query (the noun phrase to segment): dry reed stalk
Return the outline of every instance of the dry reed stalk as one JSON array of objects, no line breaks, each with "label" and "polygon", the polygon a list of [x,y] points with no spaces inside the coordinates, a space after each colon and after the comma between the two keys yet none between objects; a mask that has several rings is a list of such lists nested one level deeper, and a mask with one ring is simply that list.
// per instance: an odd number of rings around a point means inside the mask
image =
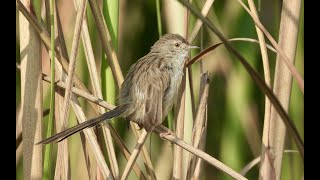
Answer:
[{"label": "dry reed stalk", "polygon": [[[255,26],[257,33],[259,41],[260,49],[262,58],[264,73],[264,78],[267,86],[268,84],[269,88],[272,88],[271,83],[270,69],[269,65],[269,61],[267,51],[266,44],[263,32],[256,26]],[[270,120],[271,104],[267,96],[265,96],[265,105],[264,118],[264,122],[268,121]],[[259,19],[257,11],[254,3],[253,0],[248,0],[248,3],[251,11],[255,18]],[[258,137],[256,136],[250,136],[248,130],[246,130],[247,134],[248,142],[251,144],[253,144],[253,138]],[[256,153],[253,154],[257,155]]]},{"label": "dry reed stalk", "polygon": [[[286,127],[284,123],[279,119],[281,119],[273,105],[271,109],[271,114],[270,121],[265,121],[263,131],[261,159],[260,173],[259,174],[260,179],[268,179],[272,178],[276,179],[280,179],[281,175],[281,171],[283,152],[285,140],[286,131]],[[279,46],[288,56],[291,64],[294,64],[295,57],[297,44],[299,25],[300,14],[301,8],[301,0],[284,0],[282,8],[281,18],[279,34]],[[288,110],[290,97],[292,85],[292,76],[290,72],[287,68],[285,63],[281,60],[282,58],[279,54],[277,57],[273,90],[275,94],[278,98],[281,104],[284,108],[287,113]],[[302,151],[302,159],[304,159],[304,154]]]},{"label": "dry reed stalk", "polygon": [[144,128],[135,147],[131,154],[131,155],[127,163],[123,173],[121,177],[121,180],[123,180],[127,179],[130,173],[133,166],[133,165],[138,157],[139,154],[142,149],[143,146],[147,138],[150,133],[148,133]]},{"label": "dry reed stalk", "polygon": [[[89,34],[89,31],[86,18],[84,18],[83,26],[83,30],[81,35],[86,57],[86,61],[88,66],[90,76],[94,94],[95,95],[100,98],[103,99],[100,84],[97,68],[94,57],[93,50]],[[119,169],[114,148],[110,130],[110,126],[103,126],[102,130],[104,137],[105,142],[107,149],[108,156],[110,160],[111,169],[113,173],[115,179],[119,179]],[[105,113],[105,109],[99,106],[99,110],[101,114]]]},{"label": "dry reed stalk", "polygon": [[[30,14],[23,4],[22,4],[20,0],[16,0],[16,5],[21,13],[27,18],[29,22],[35,29],[38,33],[41,39],[48,51],[51,51],[49,50],[51,47],[50,42],[50,38],[48,33],[44,27],[39,23],[37,21],[34,16],[35,15]],[[68,65],[69,67],[68,60],[69,60],[67,56],[64,55],[67,53],[63,53],[56,47],[55,46],[56,57],[61,64],[64,70],[64,71],[68,71]],[[77,74],[74,74],[74,82],[76,86],[85,91],[89,93],[89,92],[82,82]],[[95,104],[91,102],[89,102],[89,104],[93,109],[97,114],[98,112],[97,108]],[[60,40],[62,38],[61,36]],[[63,42],[62,45],[63,47]]]},{"label": "dry reed stalk", "polygon": [[[145,145],[143,145],[142,150],[142,156],[146,170],[148,174],[148,178],[151,179],[157,179],[155,174],[153,165],[147,149]],[[141,134],[138,130],[137,132],[137,124],[136,124],[132,122],[130,122],[131,127],[135,129],[133,132],[135,137],[136,137],[138,140],[140,136],[141,138]]]},{"label": "dry reed stalk", "polygon": [[241,5],[248,13],[252,18],[253,19],[256,26],[260,28],[260,29],[266,36],[277,51],[279,56],[281,56],[281,58],[279,60],[283,61],[287,67],[290,71],[294,78],[295,78],[302,93],[304,94],[304,81],[303,79],[296,69],[294,65],[294,64],[291,63],[292,61],[284,52],[282,48],[280,46],[274,39],[271,35],[262,24],[258,18],[246,7],[242,1],[238,0],[237,0]]},{"label": "dry reed stalk", "polygon": [[[178,97],[178,101],[176,109],[177,109],[176,122],[176,129],[175,131],[178,137],[182,139],[183,139],[184,132],[184,128],[185,108],[185,96],[186,90],[185,92],[186,84],[186,73],[185,75],[186,70],[185,68],[184,73],[185,74],[182,79]],[[174,153],[173,158],[174,156],[173,165],[173,178],[176,179],[182,179],[183,175],[182,169],[183,163],[182,164],[183,158],[183,152],[181,147],[175,146],[174,147]]]},{"label": "dry reed stalk", "polygon": [[[88,129],[84,131],[85,137],[87,138],[90,145],[94,153],[94,154],[99,166],[101,169],[103,173],[104,178],[109,178],[113,179],[112,175],[104,159],[103,155],[99,146],[95,138],[93,131]],[[84,122],[86,118],[82,109],[79,105],[79,103],[76,96],[73,94],[71,94],[72,101],[71,104],[74,110],[79,123]],[[57,74],[61,74],[63,72],[61,67],[58,62],[55,62],[59,65],[56,65]]]},{"label": "dry reed stalk", "polygon": [[[21,59],[21,101],[22,125],[23,147],[23,167],[24,179],[42,179],[43,160],[42,153],[42,146],[34,146],[34,144],[42,139],[42,79],[41,74],[42,70],[41,59],[41,42],[38,35],[27,19],[19,12],[20,49]],[[31,8],[31,2],[28,0],[24,0],[24,4],[27,12],[34,11]]]},{"label": "dry reed stalk", "polygon": [[[224,44],[228,51],[229,51],[235,55],[242,65],[244,67],[251,77],[256,83],[261,90],[266,94],[281,117],[281,118],[286,126],[290,134],[293,138],[299,150],[301,156],[304,160],[304,144],[298,132],[296,127],[280,103],[278,99],[277,99],[272,91],[250,65],[246,60],[238,51],[233,48],[227,40],[216,27],[212,23],[212,22],[207,19],[189,3],[187,1],[183,0],[179,0],[179,2],[183,4],[185,6],[193,13],[205,23],[211,31],[212,30],[224,43]],[[273,43],[273,44],[277,50],[279,53],[279,49],[277,45]],[[262,28],[259,25],[260,29]]]},{"label": "dry reed stalk", "polygon": [[[96,158],[96,159],[101,171],[102,171],[102,174],[105,179],[113,179],[113,177],[106,163],[103,155],[99,145],[94,134],[94,132],[90,129],[86,129],[82,132],[84,132],[86,138],[91,146],[93,153]],[[73,104],[72,102],[72,107],[74,108],[77,118],[80,124],[86,120],[86,118],[82,109],[78,101],[74,95],[72,98]]]},{"label": "dry reed stalk", "polygon": [[[66,78],[66,85],[67,85],[64,96],[64,101],[62,111],[62,115],[61,119],[62,125],[59,130],[58,132],[65,130],[67,127],[67,121],[69,113],[69,108],[71,97],[71,88],[73,85],[73,77],[75,73],[76,61],[78,51],[80,36],[82,28],[82,24],[85,13],[84,13],[86,9],[87,0],[82,0],[82,2],[79,6],[79,11],[77,12],[74,32],[71,51],[69,67],[67,73],[68,71],[68,74]],[[67,141],[64,141],[58,144],[57,161],[57,168],[61,168],[61,178],[64,179],[70,179],[70,175],[68,178],[69,171],[68,173],[69,166],[68,168],[68,152]],[[59,174],[55,174],[55,179],[59,179]]]},{"label": "dry reed stalk", "polygon": [[[205,144],[204,140],[206,135],[206,129],[207,124],[205,116],[206,118],[206,109],[209,92],[209,77],[208,73],[203,73],[205,74],[201,75],[200,88],[199,96],[200,98],[196,116],[195,115],[194,127],[193,125],[192,136],[192,145],[197,148],[204,150]],[[196,164],[200,164],[199,158],[197,158],[192,154],[190,154],[188,164],[187,179],[195,179],[194,175],[196,167]],[[197,174],[199,174],[200,169],[199,168]],[[199,148],[201,144],[202,148]]]},{"label": "dry reed stalk", "polygon": [[116,80],[118,87],[120,87],[124,79],[121,70],[115,51],[112,45],[111,37],[100,8],[95,0],[89,0],[90,5],[96,24],[99,34],[104,51],[105,50],[107,57],[109,63],[113,74]]},{"label": "dry reed stalk", "polygon": [[168,140],[177,145],[188,151],[193,154],[204,160],[215,167],[216,167],[229,175],[236,179],[244,180],[247,179],[240,174],[233,170],[232,169],[216,159],[212,157],[206,153],[198,149],[187,143],[181,139],[177,137],[174,133],[164,126],[163,125],[159,125],[159,126],[155,128],[154,132],[158,133],[161,137],[162,138]]},{"label": "dry reed stalk", "polygon": [[[61,152],[61,148],[57,155],[54,179],[70,179],[71,177],[69,162],[68,150],[68,146],[65,146],[65,148],[63,148],[63,152]],[[56,132],[59,132],[61,130],[63,123],[63,106],[64,100],[63,93],[62,89],[57,89],[55,92],[55,109],[54,107],[55,113],[55,124]],[[69,59],[67,51],[65,45],[64,37],[61,25],[58,8],[55,5],[54,19],[55,37],[57,46],[64,55]],[[66,76],[66,74],[62,72],[58,72],[60,73],[59,75],[56,71],[55,75],[55,79],[59,79],[65,82]],[[59,67],[61,70],[61,65],[57,63],[54,65]],[[55,62],[57,62],[57,60],[55,57]],[[63,155],[62,157],[60,156]]]}]

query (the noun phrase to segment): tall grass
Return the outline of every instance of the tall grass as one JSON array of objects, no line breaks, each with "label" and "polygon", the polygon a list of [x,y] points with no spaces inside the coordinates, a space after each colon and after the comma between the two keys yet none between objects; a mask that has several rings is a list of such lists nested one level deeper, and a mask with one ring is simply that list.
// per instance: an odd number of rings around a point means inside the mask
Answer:
[{"label": "tall grass", "polygon": [[[257,179],[263,177],[275,177],[279,179],[303,179],[304,155],[303,137],[304,131],[304,79],[304,35],[304,1],[294,0],[298,6],[289,6],[286,0],[281,7],[277,2],[263,1],[255,2],[202,0],[202,1],[169,0],[137,1],[88,0],[68,1],[55,1],[58,12],[54,20],[49,18],[50,10],[48,1],[33,1],[32,14],[28,5],[17,0],[16,5],[19,12],[17,35],[17,93],[16,164],[17,170],[16,179],[60,179],[126,179],[230,179],[230,176],[239,179]],[[50,98],[48,82],[54,83],[50,61],[56,58],[56,88],[56,113],[59,117],[53,119],[58,129],[64,126],[62,122],[64,116],[68,127],[114,108],[121,83],[130,66],[149,51],[154,42],[164,33],[178,33],[186,37],[190,43],[202,47],[200,51],[192,52],[187,66],[178,101],[172,112],[171,122],[166,121],[151,134],[162,134],[162,139],[157,135],[152,135],[151,150],[144,142],[149,134],[138,130],[134,123],[128,124],[121,118],[114,119],[111,124],[89,129],[70,137],[66,142],[70,147],[65,151],[57,150],[57,145],[53,145],[51,155],[46,153],[44,164],[42,160],[44,147],[33,144],[43,138],[42,131],[46,132],[47,118],[42,119],[42,112],[49,107]],[[286,16],[284,8],[289,9],[295,14],[295,24]],[[51,167],[52,173],[42,173],[45,164]],[[80,19],[81,3],[84,3],[84,16]],[[296,44],[296,48],[287,48],[287,44]],[[170,131],[163,126],[171,127],[172,134],[164,133]],[[296,29],[290,33],[284,33],[288,29]],[[47,56],[51,53],[55,53],[55,58]],[[55,39],[54,45],[50,43],[50,39]],[[80,44],[78,52],[75,42]],[[283,40],[295,40],[295,42],[287,42]],[[70,107],[60,102],[70,103]],[[280,141],[272,137],[281,137]],[[55,30],[48,27],[55,25]],[[70,92],[70,100],[66,97]],[[63,154],[66,155],[60,163]],[[291,153],[282,153],[287,150]],[[278,88],[287,90],[283,92]]]}]

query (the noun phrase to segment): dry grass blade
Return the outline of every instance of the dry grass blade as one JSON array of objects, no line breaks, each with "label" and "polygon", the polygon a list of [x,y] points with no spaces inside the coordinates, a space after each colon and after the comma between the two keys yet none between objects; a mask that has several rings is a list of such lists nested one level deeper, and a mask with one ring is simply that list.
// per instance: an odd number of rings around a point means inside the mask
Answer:
[{"label": "dry grass blade", "polygon": [[[142,155],[146,170],[148,174],[149,178],[153,179],[157,179],[155,174],[153,165],[151,161],[151,159],[148,153],[147,149],[145,145],[143,145],[142,150]],[[136,130],[133,131],[133,132],[137,140],[138,139],[139,139],[140,136],[141,138],[141,134],[138,130],[137,132],[138,126],[138,125],[132,122],[130,122],[131,128]]]},{"label": "dry grass blade", "polygon": [[[276,50],[281,57],[279,60],[283,61],[287,67],[290,71],[293,77],[296,79],[300,89],[304,95],[304,81],[303,79],[294,66],[293,63],[290,63],[294,60],[290,60],[283,50],[273,38],[270,34],[262,24],[259,19],[255,17],[252,13],[244,4],[241,0],[237,0],[241,5],[248,13],[252,18],[254,21],[255,25],[259,27],[264,33]],[[301,1],[299,0],[300,2],[301,4]],[[297,22],[296,25],[298,24]],[[297,18],[296,16],[295,18]],[[296,21],[295,19],[294,21]]]},{"label": "dry grass blade", "polygon": [[[27,18],[30,23],[38,33],[42,41],[47,49],[50,49],[51,45],[50,44],[50,38],[48,34],[48,33],[43,26],[38,23],[34,16],[29,13],[25,7],[20,1],[21,0],[16,0],[16,5],[21,13]],[[63,52],[59,51],[57,47],[55,47],[56,57],[61,64],[63,69],[67,72],[68,70],[68,61],[67,56],[64,55],[67,53],[61,53]],[[87,92],[89,92],[82,82],[77,74],[75,74],[74,77],[74,82],[76,86],[83,90]],[[96,107],[93,103],[89,102],[90,106],[92,106],[93,110],[97,112],[98,112]],[[60,40],[63,39],[60,35],[59,37],[61,37]],[[63,48],[63,43],[61,43],[62,45]]]},{"label": "dry grass blade", "polygon": [[[219,42],[219,43],[214,44],[202,51],[197,55],[187,62],[186,65],[187,67],[202,59],[204,57],[211,51],[212,51],[218,47],[219,46],[223,44],[223,42]],[[249,42],[258,43],[260,42],[254,39],[248,38],[234,38],[226,40],[230,42],[237,41],[242,41]],[[266,47],[272,51],[275,52],[277,51],[272,47],[270,45],[266,44]]]},{"label": "dry grass blade", "polygon": [[[253,167],[259,163],[261,159],[260,156],[256,158],[251,161],[244,167],[242,169],[240,172],[240,175],[241,173],[244,177],[246,175],[248,171],[252,169],[252,167]],[[284,150],[284,153],[298,153],[298,151],[290,150]]]},{"label": "dry grass blade", "polygon": [[[42,85],[41,74],[42,70],[41,57],[41,42],[34,28],[31,27],[29,22],[20,12],[19,17],[20,44],[21,64],[21,111],[22,125],[23,149],[23,165],[24,179],[42,179],[43,160],[42,153],[42,146],[34,146],[34,143],[42,139]],[[23,2],[27,5],[27,12],[31,11],[31,2],[27,0]]]},{"label": "dry grass blade", "polygon": [[[256,25],[256,29],[259,41],[261,54],[263,63],[264,75],[265,81],[267,85],[271,88],[271,78],[270,73],[269,62],[266,45],[263,33]],[[265,107],[264,118],[264,122],[269,121],[270,121],[271,105],[271,104],[267,96],[265,96]],[[248,0],[248,3],[251,10],[254,16],[258,19],[258,14],[256,10],[255,4],[254,4],[253,0]]]},{"label": "dry grass blade", "polygon": [[[113,179],[112,175],[104,159],[103,155],[95,137],[95,136],[91,129],[86,129],[88,130],[84,130],[85,136],[87,138],[90,145],[93,151],[99,166],[101,168],[104,178]],[[87,119],[86,118],[82,109],[80,106],[76,96],[73,93],[72,95],[72,100],[71,104],[73,108],[79,123],[83,122]],[[61,66],[57,61],[56,63],[56,68],[57,74],[61,74],[62,72],[64,73]]]},{"label": "dry grass blade", "polygon": [[98,5],[96,0],[89,0],[90,5],[99,33],[101,41],[102,46],[105,51],[113,74],[119,87],[120,87],[124,79],[121,70],[115,51],[112,45],[111,37],[109,31],[107,27],[100,8]]},{"label": "dry grass blade", "polygon": [[[191,45],[195,39],[195,38],[199,31],[202,26],[203,23],[202,22],[200,19],[197,19],[196,21],[192,32],[188,39],[188,41]],[[213,4],[214,0],[206,0],[206,1],[203,7],[201,12],[204,17],[206,17],[209,11]]]},{"label": "dry grass blade", "polygon": [[[82,2],[79,6],[79,10],[80,9],[77,13],[76,17],[75,28],[73,38],[71,53],[70,57],[70,61],[68,70],[68,74],[66,80],[66,85],[67,85],[64,98],[62,117],[61,118],[62,124],[61,128],[59,132],[67,128],[67,121],[69,112],[69,108],[71,96],[71,88],[73,85],[73,77],[75,72],[76,60],[76,59],[78,52],[79,43],[82,26],[82,24],[86,8],[87,0],[82,0]],[[58,153],[57,164],[60,164],[60,167],[65,167],[61,169],[63,174],[62,177],[68,177],[68,161],[66,157],[68,152],[66,141],[63,142],[58,144]]]},{"label": "dry grass blade", "polygon": [[134,150],[133,150],[129,159],[127,163],[121,178],[121,180],[126,180],[129,175],[132,168],[145,142],[145,141],[150,133],[148,133],[144,128],[143,130],[136,145]]},{"label": "dry grass blade", "polygon": [[[199,95],[200,99],[197,111],[196,117],[194,123],[192,137],[192,145],[197,148],[203,150],[205,149],[199,147],[201,143],[205,145],[205,142],[201,142],[205,138],[203,137],[207,135],[204,133],[206,130],[206,109],[209,91],[209,80],[208,73],[204,73],[201,77],[200,86],[200,91]],[[189,158],[187,175],[187,179],[191,179],[192,176],[194,180],[194,175],[197,162],[198,163],[200,163],[196,157],[194,155],[190,154]]]},{"label": "dry grass blade", "polygon": [[[106,124],[110,126],[111,133],[114,138],[114,140],[119,146],[122,153],[125,157],[128,161],[131,155],[128,149],[125,145],[121,138],[120,137],[110,124]],[[142,180],[146,180],[146,177],[145,176],[140,169],[137,164],[134,164],[133,166],[133,170],[134,170],[138,178]],[[143,147],[145,147],[144,145]],[[155,179],[154,177],[153,179]],[[118,138],[115,138],[116,137]]]},{"label": "dry grass blade", "polygon": [[[86,18],[84,17],[83,23],[82,40],[84,47],[87,62],[90,76],[93,89],[95,95],[100,98],[103,99],[103,98],[100,85],[100,80],[99,80],[97,68],[94,57],[92,45],[90,40],[89,31]],[[107,149],[108,156],[110,160],[110,165],[115,179],[118,179],[119,175],[119,169],[114,148],[109,126],[104,126],[102,130],[103,132],[105,142]],[[104,108],[100,107],[99,109],[101,114],[105,113],[105,112]]]},{"label": "dry grass blade", "polygon": [[110,160],[110,164],[113,175],[115,179],[119,179],[119,170],[118,163],[116,157],[115,150],[113,144],[111,133],[108,126],[103,126],[103,134],[107,148],[108,150],[107,149],[108,156]]},{"label": "dry grass blade", "polygon": [[[87,129],[83,130],[84,133],[86,138],[91,146],[92,149],[97,160],[99,166],[105,179],[113,179],[113,177],[104,159],[103,155],[95,137],[94,132],[91,130],[93,129]],[[73,95],[72,99],[73,101],[72,105],[75,111],[75,113],[79,122],[80,123],[84,122],[86,118],[85,117],[84,113],[78,101],[74,95]]]},{"label": "dry grass blade", "polygon": [[[267,178],[273,175],[279,180],[281,176],[282,161],[283,157],[283,151],[285,143],[286,131],[287,126],[280,121],[281,118],[274,107],[272,107],[271,112],[270,121],[264,123],[262,143],[261,162],[259,178]],[[295,59],[298,36],[301,2],[300,0],[285,0],[283,2],[279,34],[279,43],[281,48],[289,57],[290,63],[294,64]],[[281,61],[283,57],[278,54],[276,64],[274,82],[274,92],[279,99],[286,112],[288,112],[289,105],[292,86],[292,76],[290,72],[287,68],[285,62]],[[300,152],[301,147],[297,146]],[[304,153],[301,158],[304,160]]]},{"label": "dry grass blade", "polygon": [[93,179],[91,173],[90,174],[91,170],[91,165],[89,156],[88,151],[87,140],[86,142],[85,136],[83,132],[80,132],[80,134],[81,142],[84,154],[85,161],[88,175],[89,176],[89,180]]},{"label": "dry grass blade", "polygon": [[241,175],[242,173],[243,177],[249,170],[260,162],[260,157],[258,157],[256,158],[247,164],[240,172]]},{"label": "dry grass blade", "polygon": [[233,170],[232,169],[216,159],[212,157],[206,153],[190,145],[176,136],[174,133],[167,128],[162,125],[160,125],[153,131],[159,134],[164,139],[168,140],[173,143],[179,146],[193,154],[204,160],[210,164],[214,166],[231,176],[236,179],[244,180],[247,179],[240,174]]},{"label": "dry grass blade", "polygon": [[256,83],[261,90],[266,94],[276,109],[287,128],[290,134],[293,138],[299,150],[302,159],[304,159],[304,145],[300,135],[299,134],[296,127],[276,97],[273,92],[265,83],[262,79],[254,70],[245,59],[244,57],[239,54],[239,52],[234,49],[227,40],[217,29],[208,19],[202,16],[200,12],[195,9],[191,4],[186,1],[182,0],[178,0],[180,2],[188,8],[193,13],[199,18],[223,41],[225,46],[230,52],[234,54],[241,63],[243,66],[247,71],[251,77]]},{"label": "dry grass blade", "polygon": [[85,9],[86,9],[87,0],[82,0],[82,2],[80,5],[79,9],[80,9],[77,14],[76,19],[75,27],[72,45],[70,60],[67,78],[66,79],[66,84],[67,86],[65,92],[63,108],[63,117],[62,122],[63,120],[63,125],[61,130],[65,129],[67,124],[68,112],[71,96],[71,88],[73,85],[73,77],[75,70],[77,53],[78,51],[80,37]]},{"label": "dry grass blade", "polygon": [[[184,75],[181,81],[181,83],[178,98],[177,110],[176,123],[176,131],[177,137],[182,138],[183,138],[184,132],[184,128],[185,108],[185,96],[186,90],[185,92],[186,84],[186,69],[184,69]],[[173,169],[173,178],[176,179],[182,179],[182,168],[183,162],[182,164],[183,156],[183,152],[181,147],[175,146],[174,147],[174,153],[173,158],[174,156]]]},{"label": "dry grass blade", "polygon": [[[74,93],[90,101],[108,109],[113,109],[115,106],[104,101],[104,100],[90,94],[86,92],[79,89],[80,88],[73,87],[72,89],[73,93]],[[66,87],[65,83],[63,82],[57,82],[56,85],[61,88],[65,89]],[[50,82],[50,80],[48,76],[44,76],[43,79],[48,82]]]},{"label": "dry grass blade", "polygon": [[[54,179],[69,179],[71,178],[69,162],[68,149],[67,143],[66,145],[59,144],[58,147]],[[55,90],[55,105],[54,109],[55,113],[56,132],[58,132],[62,129],[63,121],[62,123],[63,117],[63,109],[64,97],[62,91],[64,90],[60,89],[56,89],[58,90]],[[55,33],[54,31],[57,46],[66,57],[68,57],[67,48],[66,50],[65,42],[63,37],[63,33],[60,20],[58,8],[59,7],[55,6],[54,21],[55,25],[54,23]],[[55,79],[60,79],[64,81],[65,83],[66,75],[64,72],[58,72],[61,74],[55,73]],[[60,64],[56,63],[55,66],[59,66],[60,69],[62,69]],[[61,149],[61,145],[62,146],[66,147]],[[57,62],[57,59],[55,59],[55,62]]]},{"label": "dry grass blade", "polygon": [[58,8],[56,5],[55,8],[56,6],[55,11],[56,19],[55,23],[56,21],[56,25],[55,27],[57,28],[58,34],[57,44],[59,45],[61,52],[62,56],[66,58],[67,59],[69,59],[69,55],[68,54],[66,45],[64,37],[64,32],[63,34],[62,26],[59,13]]}]

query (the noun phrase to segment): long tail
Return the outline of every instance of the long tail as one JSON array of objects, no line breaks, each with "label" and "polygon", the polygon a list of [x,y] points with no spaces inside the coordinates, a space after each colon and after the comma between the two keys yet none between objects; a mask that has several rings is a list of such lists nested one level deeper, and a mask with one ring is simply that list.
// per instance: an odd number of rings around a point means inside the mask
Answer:
[{"label": "long tail", "polygon": [[95,118],[91,119],[72,127],[54,135],[35,144],[48,144],[54,142],[59,142],[72,135],[86,128],[92,127],[97,125],[103,121],[106,120],[110,120],[115,117],[119,116],[123,113],[125,112],[126,108],[125,106],[117,106],[116,108],[105,113]]}]

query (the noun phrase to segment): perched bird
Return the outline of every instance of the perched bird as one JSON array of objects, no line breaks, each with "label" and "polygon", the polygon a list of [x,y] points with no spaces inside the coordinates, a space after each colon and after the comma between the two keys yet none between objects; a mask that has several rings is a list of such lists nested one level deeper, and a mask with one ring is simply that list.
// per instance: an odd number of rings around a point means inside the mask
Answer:
[{"label": "perched bird", "polygon": [[149,133],[164,120],[176,100],[181,81],[183,74],[183,69],[190,49],[199,47],[195,46],[192,46],[181,36],[177,34],[166,34],[159,39],[151,48],[150,52],[141,58],[134,64],[130,68],[120,89],[118,105],[115,109],[109,111],[95,118],[86,121],[52,136],[37,143],[38,144],[47,144],[52,142],[61,141],[69,136],[86,128],[92,127],[106,121],[106,122],[115,117],[120,116],[137,123],[141,127],[145,128]]}]

